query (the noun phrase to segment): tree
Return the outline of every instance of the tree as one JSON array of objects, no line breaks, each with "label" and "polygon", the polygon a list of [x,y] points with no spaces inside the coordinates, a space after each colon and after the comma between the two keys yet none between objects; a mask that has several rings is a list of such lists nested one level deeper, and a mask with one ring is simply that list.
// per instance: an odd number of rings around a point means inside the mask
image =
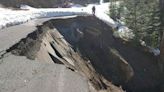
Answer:
[{"label": "tree", "polygon": [[160,3],[156,0],[154,0],[154,1],[148,4],[150,9],[150,11],[148,11],[148,16],[149,14],[147,23],[146,27],[147,26],[145,39],[144,39],[147,44],[148,45],[155,48],[159,48],[161,36],[160,38],[160,33],[161,27],[160,29],[161,24],[160,19],[160,13],[159,4],[157,3]]},{"label": "tree", "polygon": [[162,39],[161,38],[160,52],[160,66],[162,67],[160,67],[163,72],[164,70],[163,66],[164,68],[164,0],[159,0],[160,2],[160,13],[161,27],[161,31],[162,29],[161,33]]},{"label": "tree", "polygon": [[119,0],[110,0],[110,4],[111,2],[109,9],[110,9],[109,14],[110,17],[116,21],[118,19],[120,19],[121,15],[120,14],[123,9],[122,5],[118,5],[120,4],[117,2]]},{"label": "tree", "polygon": [[112,19],[116,20],[117,12],[116,1],[114,0],[110,0],[110,4],[111,2],[109,9],[110,7],[110,13],[109,14]]},{"label": "tree", "polygon": [[148,45],[155,48],[158,47],[159,47],[160,33],[160,20],[158,4],[159,3],[158,0],[129,0],[125,0],[121,3],[120,3],[123,8],[124,6],[124,10],[122,10],[120,15],[123,17],[121,20],[124,21],[129,28],[132,29],[135,35],[135,42],[139,42],[141,40],[145,41],[147,45]]}]

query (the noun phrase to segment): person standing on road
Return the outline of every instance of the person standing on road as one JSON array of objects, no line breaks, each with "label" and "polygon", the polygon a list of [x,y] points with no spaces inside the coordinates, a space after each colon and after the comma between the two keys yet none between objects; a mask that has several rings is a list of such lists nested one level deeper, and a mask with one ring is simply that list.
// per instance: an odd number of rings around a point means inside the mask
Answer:
[{"label": "person standing on road", "polygon": [[95,15],[95,14],[96,9],[94,5],[92,8],[92,14]]}]

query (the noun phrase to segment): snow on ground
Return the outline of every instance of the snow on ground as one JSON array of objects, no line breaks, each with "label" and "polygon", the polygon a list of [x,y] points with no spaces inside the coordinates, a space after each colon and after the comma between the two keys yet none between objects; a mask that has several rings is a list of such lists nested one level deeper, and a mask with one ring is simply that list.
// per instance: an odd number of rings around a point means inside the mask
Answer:
[{"label": "snow on ground", "polygon": [[31,6],[22,4],[21,6],[20,4],[20,9],[29,10],[33,10],[37,8],[32,7]]},{"label": "snow on ground", "polygon": [[100,19],[107,23],[109,25],[113,27],[114,28],[116,27],[116,23],[107,15],[107,13],[109,9],[109,3],[101,3],[100,5],[96,4],[91,4],[86,7],[81,7],[63,8],[34,8],[27,5],[21,5],[20,9],[23,9],[21,10],[14,10],[2,8],[0,8],[0,29],[10,26],[20,24],[28,21],[29,20],[35,19],[38,18],[46,18],[51,17],[66,16],[77,15],[92,14],[92,7],[95,6],[96,8],[96,16]]},{"label": "snow on ground", "polygon": [[81,7],[65,8],[34,8],[27,5],[21,5],[20,9],[23,9],[21,10],[14,10],[2,8],[0,8],[0,29],[10,26],[20,24],[28,21],[29,20],[35,19],[38,18],[46,18],[51,17],[66,16],[77,15],[92,14],[92,7],[95,6],[96,8],[96,16],[100,19],[107,23],[109,25],[113,27],[114,28],[116,27],[116,23],[107,15],[107,11],[109,10],[109,3],[103,3],[99,5],[91,4],[86,7]]},{"label": "snow on ground", "polygon": [[30,7],[28,6],[24,6],[20,8],[24,9],[22,10],[12,10],[8,9],[0,8],[0,29],[11,26],[23,23],[33,19],[42,18],[56,17],[63,16],[79,15],[81,15],[88,14],[82,10],[84,9],[82,8],[38,8],[40,9]]},{"label": "snow on ground", "polygon": [[109,10],[109,7],[110,3],[101,3],[100,5],[90,4],[87,6],[87,12],[91,14],[92,14],[92,7],[95,6],[96,8],[96,12],[95,13],[96,17],[103,21],[107,24],[113,28],[116,28],[117,26],[116,22],[112,19],[110,18],[108,14]]}]

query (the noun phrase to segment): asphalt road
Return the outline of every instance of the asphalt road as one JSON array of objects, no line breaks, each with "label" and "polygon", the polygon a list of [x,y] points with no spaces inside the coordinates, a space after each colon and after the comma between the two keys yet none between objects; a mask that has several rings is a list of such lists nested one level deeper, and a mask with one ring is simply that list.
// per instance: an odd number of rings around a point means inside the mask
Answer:
[{"label": "asphalt road", "polygon": [[30,33],[36,30],[37,29],[36,26],[39,25],[43,25],[41,24],[49,20],[54,19],[64,18],[68,18],[77,17],[75,16],[66,16],[64,17],[59,17],[45,18],[32,20],[27,22],[23,24],[12,26],[4,29],[0,29],[0,52],[7,49],[18,42],[23,38],[24,38]]},{"label": "asphalt road", "polygon": [[[25,57],[21,56],[15,56],[9,53],[8,53],[0,59],[0,92],[89,92],[88,84],[86,79],[79,74],[68,69],[63,65],[57,64],[50,64],[43,62],[42,62],[35,60],[30,60]],[[0,56],[2,53],[2,51],[4,51],[18,42],[23,38],[26,38],[27,35],[32,32],[36,30],[36,25],[40,25],[44,22],[55,18],[44,18],[46,19],[41,19],[33,20],[23,24],[10,27],[0,30]],[[67,17],[54,17],[57,18],[63,18],[76,17],[74,16],[71,16]]]},{"label": "asphalt road", "polygon": [[0,92],[89,92],[88,89],[88,84],[86,79],[77,73],[74,72],[68,69],[63,65],[55,64],[51,64],[43,63],[35,61],[29,60],[24,57],[10,55],[0,60]]}]

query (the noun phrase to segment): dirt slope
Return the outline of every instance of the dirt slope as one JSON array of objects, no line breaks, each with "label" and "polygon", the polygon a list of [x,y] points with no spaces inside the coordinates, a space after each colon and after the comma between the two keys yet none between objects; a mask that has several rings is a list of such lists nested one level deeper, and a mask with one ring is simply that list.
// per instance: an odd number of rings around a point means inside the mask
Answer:
[{"label": "dirt slope", "polygon": [[73,48],[85,58],[89,60],[93,65],[97,72],[101,74],[107,79],[118,85],[122,85],[128,92],[160,92],[160,88],[162,79],[160,75],[157,58],[150,54],[145,52],[144,51],[143,47],[135,47],[133,44],[129,43],[125,43],[119,39],[114,38],[112,34],[112,29],[105,24],[101,21],[91,16],[92,17],[79,17],[74,19],[62,20],[56,20],[52,21],[52,23],[60,32],[73,47]]}]

